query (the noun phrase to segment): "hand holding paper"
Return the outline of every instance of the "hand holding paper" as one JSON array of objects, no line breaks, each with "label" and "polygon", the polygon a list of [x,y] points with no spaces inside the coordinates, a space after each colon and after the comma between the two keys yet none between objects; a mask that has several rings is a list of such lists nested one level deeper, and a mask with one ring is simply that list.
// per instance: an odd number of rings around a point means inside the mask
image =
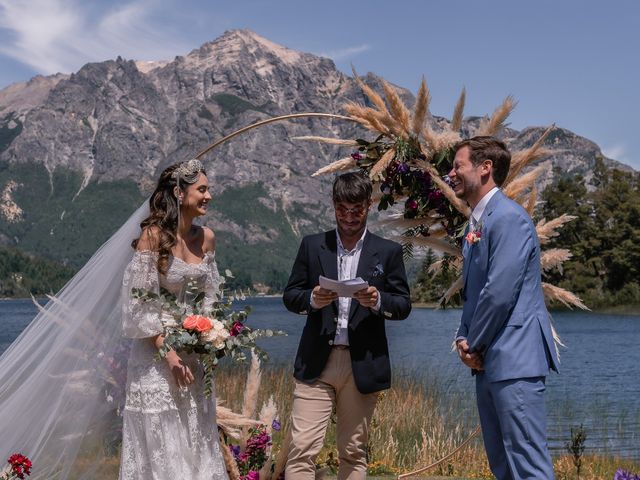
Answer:
[{"label": "hand holding paper", "polygon": [[327,278],[323,276],[319,276],[319,283],[322,288],[336,292],[339,297],[352,297],[355,292],[365,289],[369,286],[368,283],[359,277],[352,279],[340,281]]}]

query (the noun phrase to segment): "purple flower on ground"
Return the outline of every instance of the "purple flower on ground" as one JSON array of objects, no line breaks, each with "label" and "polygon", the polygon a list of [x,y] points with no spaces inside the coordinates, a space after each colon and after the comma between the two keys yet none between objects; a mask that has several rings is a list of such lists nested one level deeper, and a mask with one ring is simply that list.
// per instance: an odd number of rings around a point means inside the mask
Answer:
[{"label": "purple flower on ground", "polygon": [[409,166],[405,163],[400,163],[397,169],[398,172],[402,174],[404,174],[408,173],[410,169]]},{"label": "purple flower on ground", "polygon": [[640,475],[636,475],[631,473],[625,470],[619,469],[615,472],[614,479],[615,480],[640,480]]},{"label": "purple flower on ground", "polygon": [[267,446],[271,445],[271,438],[267,433],[263,430],[257,434],[250,437],[247,441],[247,452],[252,452],[256,450],[263,450],[267,448]]},{"label": "purple flower on ground", "polygon": [[274,419],[272,423],[272,429],[275,431],[280,431],[281,429],[281,423],[277,420]]},{"label": "purple flower on ground", "polygon": [[353,159],[357,161],[362,159],[363,157],[360,153],[356,152],[357,153],[352,153],[351,156]]},{"label": "purple flower on ground", "polygon": [[238,445],[229,445],[229,448],[234,457],[237,460],[241,452],[240,446]]},{"label": "purple flower on ground", "polygon": [[243,480],[259,480],[259,472],[255,471],[250,471],[247,475],[243,476]]}]

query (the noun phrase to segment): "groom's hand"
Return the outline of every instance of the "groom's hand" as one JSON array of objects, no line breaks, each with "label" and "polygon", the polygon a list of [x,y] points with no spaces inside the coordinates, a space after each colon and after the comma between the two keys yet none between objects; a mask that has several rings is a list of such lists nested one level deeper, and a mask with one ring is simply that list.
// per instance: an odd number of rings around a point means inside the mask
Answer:
[{"label": "groom's hand", "polygon": [[463,363],[470,368],[477,370],[483,370],[482,358],[479,354],[475,353],[469,353],[469,349],[467,340],[458,340],[456,343],[457,350],[460,358]]},{"label": "groom's hand", "polygon": [[313,308],[320,309],[332,303],[333,301],[338,299],[338,296],[336,292],[323,288],[318,285],[313,290],[311,296],[311,305]]}]

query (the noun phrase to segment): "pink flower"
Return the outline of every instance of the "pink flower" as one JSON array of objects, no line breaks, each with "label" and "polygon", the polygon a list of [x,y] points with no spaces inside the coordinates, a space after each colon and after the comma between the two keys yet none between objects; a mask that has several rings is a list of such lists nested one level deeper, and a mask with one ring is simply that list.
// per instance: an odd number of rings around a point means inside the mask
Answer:
[{"label": "pink flower", "polygon": [[465,238],[468,244],[472,245],[479,242],[481,239],[481,231],[479,230],[476,230],[468,232]]},{"label": "pink flower", "polygon": [[244,325],[241,322],[235,321],[230,330],[230,335],[232,336],[236,336],[241,333],[244,329]]}]

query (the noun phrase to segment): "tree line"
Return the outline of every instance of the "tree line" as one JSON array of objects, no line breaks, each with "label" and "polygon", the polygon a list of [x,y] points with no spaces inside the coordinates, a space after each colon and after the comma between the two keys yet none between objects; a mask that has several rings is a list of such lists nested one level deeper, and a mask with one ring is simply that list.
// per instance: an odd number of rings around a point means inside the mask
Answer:
[{"label": "tree line", "polygon": [[[577,218],[564,225],[545,248],[565,248],[571,251],[572,257],[563,264],[561,270],[552,270],[544,273],[544,280],[573,292],[579,296],[587,306],[594,309],[616,306],[639,306],[640,300],[640,173],[607,168],[599,158],[588,182],[583,176],[571,176],[558,169],[554,170],[554,181],[543,190],[534,220],[552,219],[564,214],[572,215]],[[427,252],[412,292],[414,300],[430,303],[437,301],[459,274],[452,268],[447,266],[434,273],[428,272],[428,267],[438,259],[433,252]],[[454,304],[459,302],[459,298],[454,298]]]}]

